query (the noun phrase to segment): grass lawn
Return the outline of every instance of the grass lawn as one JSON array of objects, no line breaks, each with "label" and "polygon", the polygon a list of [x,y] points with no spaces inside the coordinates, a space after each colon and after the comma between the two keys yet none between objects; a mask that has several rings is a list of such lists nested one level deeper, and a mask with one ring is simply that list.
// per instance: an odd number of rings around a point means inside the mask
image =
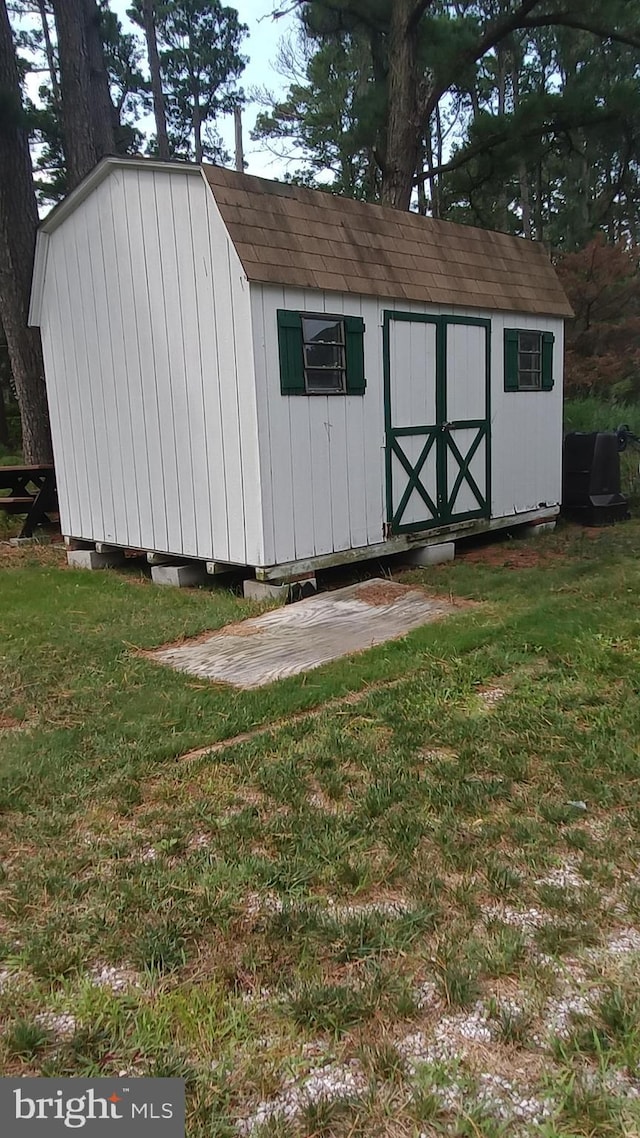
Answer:
[{"label": "grass lawn", "polygon": [[[566,527],[531,542],[504,542],[449,565],[402,574],[435,593],[473,600],[454,616],[359,656],[257,691],[240,692],[161,669],[138,652],[260,611],[226,591],[161,591],[137,572],[93,574],[67,570],[59,548],[0,549],[0,1062],[3,1074],[181,1075],[188,1081],[188,1136],[360,1136],[637,1135],[640,1131],[640,612],[640,521],[599,532]],[[215,742],[225,744],[192,759],[181,756]]]}]

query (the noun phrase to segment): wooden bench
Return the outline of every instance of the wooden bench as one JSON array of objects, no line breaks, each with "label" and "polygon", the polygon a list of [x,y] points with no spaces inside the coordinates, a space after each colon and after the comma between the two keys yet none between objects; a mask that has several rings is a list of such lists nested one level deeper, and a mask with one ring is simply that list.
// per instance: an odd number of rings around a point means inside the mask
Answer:
[{"label": "wooden bench", "polygon": [[49,515],[56,513],[58,509],[54,465],[23,465],[21,466],[0,466],[0,510],[13,514],[26,515],[20,534],[22,538],[31,537],[36,527],[42,524],[52,524],[52,519]]}]

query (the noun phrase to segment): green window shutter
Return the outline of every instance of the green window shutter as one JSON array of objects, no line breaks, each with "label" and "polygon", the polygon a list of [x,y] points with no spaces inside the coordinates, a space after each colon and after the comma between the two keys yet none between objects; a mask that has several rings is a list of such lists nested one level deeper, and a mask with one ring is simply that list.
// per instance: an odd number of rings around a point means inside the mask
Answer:
[{"label": "green window shutter", "polygon": [[544,332],[542,335],[542,390],[547,391],[552,390],[554,385],[553,370],[553,356],[554,334],[550,332]]},{"label": "green window shutter", "polygon": [[277,310],[277,315],[281,394],[286,395],[294,395],[305,394],[304,368],[302,326],[300,313],[287,310]]},{"label": "green window shutter", "polygon": [[504,391],[518,391],[519,387],[518,382],[518,330],[514,329],[504,329]]},{"label": "green window shutter", "polygon": [[346,344],[346,389],[348,394],[362,395],[365,391],[366,385],[364,362],[364,332],[365,326],[362,318],[355,316],[345,316],[344,320]]}]

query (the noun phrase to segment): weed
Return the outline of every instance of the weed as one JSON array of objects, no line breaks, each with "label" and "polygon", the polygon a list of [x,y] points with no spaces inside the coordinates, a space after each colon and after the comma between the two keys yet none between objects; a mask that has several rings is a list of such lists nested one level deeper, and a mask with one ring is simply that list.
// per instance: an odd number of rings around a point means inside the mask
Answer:
[{"label": "weed", "polygon": [[505,1044],[515,1044],[522,1047],[527,1045],[532,1038],[533,1016],[531,1011],[516,1004],[512,1001],[498,1001],[492,1000],[489,1004],[489,1014],[494,1023],[498,1039]]},{"label": "weed", "polygon": [[293,1020],[300,1027],[307,1027],[313,1030],[327,1031],[335,1035],[340,1035],[356,1024],[362,1023],[372,1016],[376,1008],[370,993],[343,985],[333,984],[315,984],[311,983],[301,987],[297,993],[287,1002],[287,1009]]},{"label": "weed", "polygon": [[401,1084],[407,1076],[407,1066],[404,1058],[393,1043],[387,1039],[364,1044],[358,1053],[363,1069],[375,1083],[380,1081],[393,1084]]},{"label": "weed", "polygon": [[483,971],[488,976],[493,977],[506,976],[521,971],[527,957],[527,944],[526,939],[522,931],[507,925],[498,925],[491,928],[482,946],[481,954]]},{"label": "weed", "polygon": [[186,958],[185,939],[176,923],[167,923],[163,924],[151,925],[138,936],[135,946],[134,960],[141,968],[145,968],[152,972],[163,973],[168,972],[183,965]]},{"label": "weed", "polygon": [[479,996],[480,988],[477,968],[465,950],[465,946],[460,946],[454,941],[441,943],[433,962],[437,987],[446,1006],[464,1008],[472,1005]]},{"label": "weed", "polygon": [[343,1099],[332,1099],[322,1098],[317,1101],[308,1103],[302,1110],[300,1119],[304,1134],[312,1138],[333,1138],[336,1132],[336,1127],[341,1123],[346,1121],[351,1113],[351,1108],[349,1103]]},{"label": "weed", "polygon": [[574,952],[579,949],[597,944],[600,938],[600,934],[596,925],[590,921],[576,921],[572,922],[560,921],[556,923],[549,923],[542,926],[536,933],[536,940],[541,951],[549,955],[553,955]]},{"label": "weed", "polygon": [[51,1033],[35,1022],[24,1019],[20,1019],[11,1024],[5,1035],[5,1046],[8,1054],[16,1057],[28,1059],[36,1057],[44,1048],[51,1039]]},{"label": "weed", "polygon": [[489,886],[493,894],[500,897],[516,894],[522,888],[522,878],[519,872],[510,866],[491,858],[487,866],[486,873]]}]

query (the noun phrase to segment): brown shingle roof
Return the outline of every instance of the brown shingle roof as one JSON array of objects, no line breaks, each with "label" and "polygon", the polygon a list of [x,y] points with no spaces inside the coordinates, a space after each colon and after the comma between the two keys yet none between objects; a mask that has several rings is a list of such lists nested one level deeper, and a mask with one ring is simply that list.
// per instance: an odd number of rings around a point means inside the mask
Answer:
[{"label": "brown shingle roof", "polygon": [[249,280],[459,306],[571,317],[572,309],[542,244],[507,235],[367,204],[324,192],[267,180],[208,164],[203,169]]}]

